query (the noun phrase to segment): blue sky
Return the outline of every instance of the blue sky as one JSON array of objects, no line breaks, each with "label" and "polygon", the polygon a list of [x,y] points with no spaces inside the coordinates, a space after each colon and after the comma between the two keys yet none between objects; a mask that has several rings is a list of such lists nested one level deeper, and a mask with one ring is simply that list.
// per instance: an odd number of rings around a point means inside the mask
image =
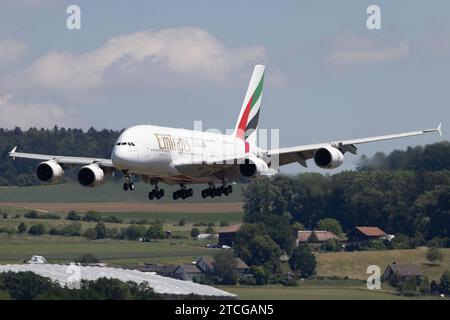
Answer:
[{"label": "blue sky", "polygon": [[[234,126],[253,66],[259,63],[268,65],[259,125],[264,128],[280,128],[281,147],[348,138],[352,138],[432,127],[443,121],[445,132],[450,113],[450,97],[448,87],[450,76],[450,2],[446,1],[222,1],[119,1],[5,0],[0,5],[0,126],[7,127],[51,126],[55,124],[73,127],[120,128],[143,123],[192,128],[194,120],[203,120],[205,128],[227,129]],[[378,143],[360,147],[360,154],[370,155],[379,150],[387,152],[393,149],[439,141],[439,137],[433,135],[399,141]],[[372,3],[381,7],[382,30],[368,30],[366,26],[366,9]],[[71,3],[81,7],[81,30],[67,30],[66,25],[66,9]],[[357,157],[352,157],[345,168],[351,168]],[[287,171],[305,170],[292,165]]]}]

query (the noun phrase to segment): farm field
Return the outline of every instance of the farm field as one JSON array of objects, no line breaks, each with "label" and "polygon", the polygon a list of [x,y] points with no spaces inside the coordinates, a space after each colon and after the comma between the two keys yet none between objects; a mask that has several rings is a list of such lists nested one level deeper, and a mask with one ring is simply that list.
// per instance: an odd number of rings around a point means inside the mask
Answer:
[{"label": "farm field", "polygon": [[373,291],[362,288],[355,288],[339,287],[339,285],[335,285],[334,287],[321,287],[307,286],[303,287],[301,285],[298,287],[269,286],[239,286],[235,287],[231,286],[222,286],[219,288],[238,295],[239,299],[246,300],[319,300],[385,300],[438,299],[438,297],[418,297],[410,298],[396,295],[395,293],[386,291]]},{"label": "farm field", "polygon": [[370,265],[376,265],[380,266],[382,273],[386,266],[394,261],[398,263],[409,263],[418,264],[424,273],[431,281],[439,278],[445,270],[450,270],[450,249],[441,249],[445,259],[437,265],[429,265],[426,261],[425,256],[427,248],[415,248],[417,249],[401,250],[369,251],[349,252],[327,253],[321,253],[317,254],[317,274],[324,276],[346,276],[353,279],[367,279],[366,269]]},{"label": "farm field", "polygon": [[114,240],[89,240],[79,237],[43,236],[32,237],[32,236],[2,236],[0,238],[0,263],[4,264],[8,263],[10,264],[21,263],[23,259],[28,259],[33,255],[43,255],[49,262],[56,263],[71,261],[86,253],[92,253],[102,261],[110,265],[125,265],[142,263],[146,262],[161,263],[190,263],[198,257],[212,255],[220,249],[208,249],[204,247],[202,241],[186,240],[160,240],[153,242],[148,242],[144,243],[136,241]]},{"label": "farm field", "polygon": [[26,187],[0,187],[0,202],[74,202],[78,203],[89,202],[126,202],[133,203],[140,202],[148,204],[169,203],[186,204],[199,202],[203,203],[232,202],[241,202],[241,193],[242,185],[233,185],[233,193],[227,197],[223,196],[219,198],[201,198],[201,190],[205,188],[205,185],[193,185],[194,196],[185,200],[174,201],[172,198],[172,192],[176,190],[178,186],[161,185],[160,187],[164,188],[166,195],[163,199],[150,201],[148,199],[148,193],[153,187],[144,183],[136,183],[136,190],[127,192],[122,191],[122,184],[109,182],[94,188],[89,188],[83,187],[75,182],[66,183],[50,185],[42,185]]}]

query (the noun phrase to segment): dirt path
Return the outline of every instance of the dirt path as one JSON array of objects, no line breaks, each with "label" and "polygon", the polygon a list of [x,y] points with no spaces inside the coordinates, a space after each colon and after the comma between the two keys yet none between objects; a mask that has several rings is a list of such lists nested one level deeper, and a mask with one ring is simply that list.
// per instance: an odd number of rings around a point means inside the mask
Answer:
[{"label": "dirt path", "polygon": [[235,212],[239,213],[243,212],[242,202],[212,203],[167,203],[145,202],[84,202],[80,203],[74,202],[50,202],[46,203],[34,202],[0,202],[0,207],[8,207],[32,209],[44,211],[63,212],[67,212],[73,210],[80,212],[84,212],[89,210],[93,210],[101,212],[156,212],[189,213],[216,213]]}]

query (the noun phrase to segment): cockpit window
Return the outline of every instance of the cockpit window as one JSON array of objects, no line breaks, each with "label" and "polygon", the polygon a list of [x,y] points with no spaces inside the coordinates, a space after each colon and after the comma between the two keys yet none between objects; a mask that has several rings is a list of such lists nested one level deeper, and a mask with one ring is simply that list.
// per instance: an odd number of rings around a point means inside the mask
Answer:
[{"label": "cockpit window", "polygon": [[134,146],[136,145],[132,142],[117,142],[116,145],[118,146],[123,145]]}]

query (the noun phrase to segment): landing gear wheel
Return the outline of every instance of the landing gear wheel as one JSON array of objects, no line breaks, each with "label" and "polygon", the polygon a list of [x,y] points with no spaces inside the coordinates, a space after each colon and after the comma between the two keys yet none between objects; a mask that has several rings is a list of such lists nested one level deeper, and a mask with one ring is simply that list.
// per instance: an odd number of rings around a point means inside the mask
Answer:
[{"label": "landing gear wheel", "polygon": [[233,188],[232,185],[228,185],[227,187],[229,195],[230,194],[233,192]]},{"label": "landing gear wheel", "polygon": [[154,196],[153,197],[153,192],[149,192],[148,195],[149,200],[153,200]]},{"label": "landing gear wheel", "polygon": [[129,183],[128,187],[130,191],[131,189],[131,191],[135,190],[135,186],[134,183]]},{"label": "landing gear wheel", "polygon": [[124,191],[128,191],[129,189],[129,184],[128,183],[124,183],[123,185],[123,189]]}]

